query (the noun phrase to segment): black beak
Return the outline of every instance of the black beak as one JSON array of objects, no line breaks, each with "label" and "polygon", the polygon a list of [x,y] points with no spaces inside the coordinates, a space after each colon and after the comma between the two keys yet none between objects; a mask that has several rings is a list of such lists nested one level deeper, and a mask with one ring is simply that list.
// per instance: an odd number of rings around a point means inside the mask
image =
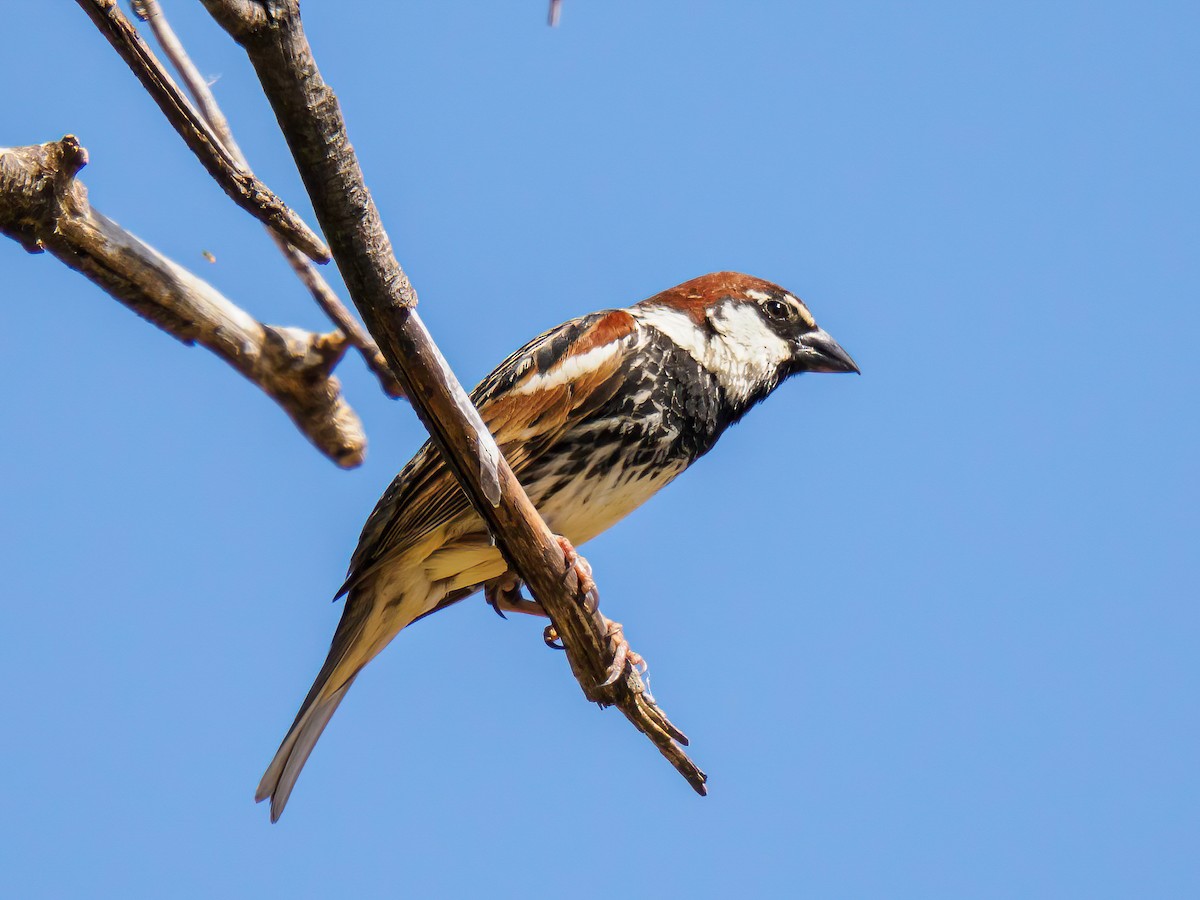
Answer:
[{"label": "black beak", "polygon": [[841,373],[850,372],[861,374],[855,362],[828,333],[819,328],[803,335],[799,340],[800,348],[799,361],[804,371],[827,373]]}]

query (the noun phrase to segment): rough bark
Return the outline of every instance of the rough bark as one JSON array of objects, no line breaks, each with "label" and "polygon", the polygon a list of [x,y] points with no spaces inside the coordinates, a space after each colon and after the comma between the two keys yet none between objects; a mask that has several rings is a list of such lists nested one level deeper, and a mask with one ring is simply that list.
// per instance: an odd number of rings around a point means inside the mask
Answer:
[{"label": "rough bark", "polygon": [[263,325],[206,282],[169,259],[91,207],[86,189],[75,177],[87,162],[87,152],[70,134],[59,141],[21,148],[0,148],[0,230],[32,252],[46,252],[82,274],[138,314],[186,344],[200,344],[219,356],[275,400],[312,444],[341,467],[354,467],[362,462],[367,442],[360,421],[343,397],[332,370],[348,346],[341,334],[315,334],[294,328]]}]

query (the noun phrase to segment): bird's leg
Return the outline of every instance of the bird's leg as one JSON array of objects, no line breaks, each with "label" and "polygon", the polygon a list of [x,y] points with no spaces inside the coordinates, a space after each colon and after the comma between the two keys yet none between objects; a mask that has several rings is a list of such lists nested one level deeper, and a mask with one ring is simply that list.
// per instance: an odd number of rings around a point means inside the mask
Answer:
[{"label": "bird's leg", "polygon": [[[523,583],[514,572],[507,571],[500,576],[484,584],[485,601],[503,618],[507,618],[505,612],[515,612],[549,618],[543,607],[535,601],[524,597],[521,592]],[[543,638],[548,647],[561,650],[566,649],[559,641],[557,633],[552,625],[547,625],[544,631]]]},{"label": "bird's leg", "polygon": [[567,566],[573,568],[577,578],[580,593],[584,596],[588,604],[588,611],[593,612],[598,611],[599,601],[599,593],[592,574],[592,568],[586,559],[578,552],[567,538],[561,535],[556,535],[557,541],[563,553]]},{"label": "bird's leg", "polygon": [[508,570],[500,576],[485,583],[484,588],[485,600],[501,618],[506,618],[504,612],[516,612],[548,618],[544,609],[535,601],[524,597],[521,592],[522,582],[515,572]]},{"label": "bird's leg", "polygon": [[[506,612],[516,612],[550,618],[543,607],[535,601],[524,597],[521,592],[523,584],[518,575],[510,570],[484,584],[485,601],[503,618]],[[607,676],[600,686],[609,686],[622,676],[627,663],[633,666],[642,677],[646,674],[647,666],[645,659],[631,648],[624,635],[622,624],[609,619],[600,614],[613,649],[613,661],[607,671]],[[577,578],[580,592],[585,598],[589,611],[598,612],[599,595],[590,565],[565,537],[558,536],[557,540],[568,565],[573,568]],[[546,644],[555,649],[565,649],[552,623],[545,628],[543,638]]]},{"label": "bird's leg", "polygon": [[[623,626],[619,623],[609,619],[601,613],[608,637],[613,646],[613,661],[607,671],[607,678],[598,686],[605,687],[613,684],[622,676],[627,662],[641,675],[645,675],[648,667],[644,658],[631,648],[623,633]],[[557,540],[563,552],[567,565],[574,568],[580,592],[584,597],[590,612],[599,612],[599,591],[593,578],[590,564],[578,552],[567,538],[558,534]],[[552,643],[558,636],[552,625],[545,630],[544,639],[552,646],[559,646]]]}]

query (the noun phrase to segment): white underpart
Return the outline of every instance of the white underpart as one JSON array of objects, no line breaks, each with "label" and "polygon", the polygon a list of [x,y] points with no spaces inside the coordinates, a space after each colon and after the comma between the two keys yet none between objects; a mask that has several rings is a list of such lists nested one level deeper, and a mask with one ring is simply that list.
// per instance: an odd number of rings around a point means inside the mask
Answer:
[{"label": "white underpart", "polygon": [[[683,459],[674,463],[657,465],[634,473],[616,465],[591,469],[552,493],[550,488],[561,480],[561,470],[553,470],[525,486],[551,531],[566,537],[578,547],[611,527],[643,504],[687,467]],[[436,585],[437,590],[415,591],[409,586],[405,595],[418,598],[409,613],[413,618],[436,605],[445,593],[494,578],[505,570],[506,565],[496,546],[482,540],[453,540],[434,546],[419,566],[428,584]],[[475,521],[472,517],[463,520],[469,526]],[[612,424],[598,423],[609,429]]]},{"label": "white underpart", "polygon": [[745,401],[763,382],[772,378],[781,364],[791,357],[792,351],[788,343],[769,328],[754,305],[728,301],[709,311],[708,318],[717,335],[712,336],[696,326],[687,314],[666,307],[645,307],[632,311],[642,322],[655,328],[673,340],[716,377],[729,398],[737,402]]},{"label": "white underpart", "polygon": [[581,355],[566,358],[545,373],[535,375],[513,388],[512,393],[524,395],[550,389],[572,381],[599,368],[621,350],[624,345],[619,341],[614,341],[599,346]]},{"label": "white underpart", "polygon": [[[561,489],[538,503],[539,510],[553,532],[564,535],[577,546],[605,531],[639,507],[686,468],[683,460],[673,464],[664,463],[635,473],[616,465],[590,470],[586,476],[571,480]],[[549,477],[544,484],[534,483],[529,486],[531,496],[542,496],[555,478]]]}]

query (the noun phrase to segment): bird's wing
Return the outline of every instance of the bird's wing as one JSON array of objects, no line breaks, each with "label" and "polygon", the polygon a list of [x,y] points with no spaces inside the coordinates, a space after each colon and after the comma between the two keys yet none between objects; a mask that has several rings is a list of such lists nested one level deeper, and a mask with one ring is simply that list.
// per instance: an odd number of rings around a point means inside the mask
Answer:
[{"label": "bird's wing", "polygon": [[[574,319],[538,336],[507,358],[470,395],[518,479],[552,448],[572,424],[587,418],[619,389],[622,359],[636,335],[636,321],[627,311],[605,311]],[[393,481],[366,522],[339,597],[373,573],[377,568],[470,508],[466,497],[436,448],[428,441]]]}]

